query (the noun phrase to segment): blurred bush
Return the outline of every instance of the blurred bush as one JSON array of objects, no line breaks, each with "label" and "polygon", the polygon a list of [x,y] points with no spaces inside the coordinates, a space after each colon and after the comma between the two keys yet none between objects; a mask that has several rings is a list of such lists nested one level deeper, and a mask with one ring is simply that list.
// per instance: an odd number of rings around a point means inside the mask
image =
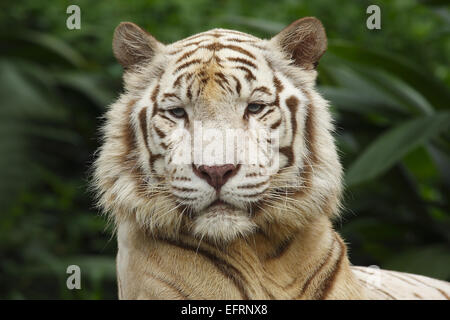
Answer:
[{"label": "blurred bush", "polygon": [[[101,115],[121,90],[121,70],[111,54],[112,31],[120,21],[134,21],[164,42],[168,43],[214,27],[237,29],[267,38],[301,16],[315,16],[323,21],[329,37],[329,49],[319,67],[319,89],[329,101],[336,121],[338,145],[346,171],[345,211],[336,226],[350,244],[350,254],[353,264],[378,266],[450,280],[450,207],[448,198],[450,187],[450,68],[450,11],[445,1],[318,1],[282,0],[278,1],[192,0],[75,1],[81,8],[81,30],[66,29],[66,9],[73,1],[55,2],[50,6],[42,2],[24,0],[20,2],[0,4],[0,184],[0,297],[8,299],[39,298],[116,299],[114,254],[116,246],[106,222],[96,211],[87,189],[87,172],[98,144],[98,129]],[[82,290],[69,291],[66,287],[66,267],[71,264],[80,265],[82,272]],[[382,14],[382,30],[367,30],[365,10],[369,4],[379,4]]]}]

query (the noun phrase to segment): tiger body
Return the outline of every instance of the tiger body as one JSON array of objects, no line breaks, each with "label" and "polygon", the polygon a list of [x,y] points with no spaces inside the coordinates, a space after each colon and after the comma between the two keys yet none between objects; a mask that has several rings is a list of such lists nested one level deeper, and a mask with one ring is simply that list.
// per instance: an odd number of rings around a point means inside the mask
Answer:
[{"label": "tiger body", "polygon": [[[395,299],[400,298],[449,299],[450,287],[446,282],[408,274],[350,266],[344,241],[332,228],[331,220],[339,213],[342,171],[332,135],[333,126],[326,102],[315,89],[316,66],[326,47],[325,31],[316,18],[304,18],[295,22],[270,40],[263,40],[234,30],[214,29],[165,46],[135,25],[125,22],[116,29],[113,47],[115,55],[125,69],[124,79],[125,91],[109,109],[103,129],[104,141],[95,165],[94,183],[98,191],[100,206],[110,214],[117,228],[118,249],[117,268],[120,299]],[[249,143],[240,148],[232,143],[227,149],[219,136],[229,130],[238,132],[233,141],[244,139]],[[201,149],[195,146],[199,128],[216,130],[206,138],[200,134]],[[249,161],[253,156],[266,161]]]}]

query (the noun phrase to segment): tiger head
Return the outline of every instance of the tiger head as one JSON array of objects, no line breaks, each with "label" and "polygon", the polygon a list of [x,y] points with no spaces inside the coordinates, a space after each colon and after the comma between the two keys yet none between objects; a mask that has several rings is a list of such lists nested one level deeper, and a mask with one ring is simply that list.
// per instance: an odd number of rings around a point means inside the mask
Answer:
[{"label": "tiger head", "polygon": [[326,101],[315,91],[316,67],[327,46],[325,31],[320,21],[314,18],[303,18],[291,24],[270,40],[263,40],[245,33],[231,30],[216,29],[201,33],[168,45],[163,44],[134,24],[122,23],[116,28],[113,41],[113,52],[124,69],[124,92],[109,109],[103,129],[104,140],[95,163],[94,184],[96,188],[100,206],[114,218],[117,223],[133,217],[146,231],[168,237],[175,237],[181,233],[225,243],[238,237],[244,237],[254,232],[291,232],[299,229],[312,217],[320,215],[333,216],[338,210],[341,181],[341,169],[332,135],[333,128]]}]

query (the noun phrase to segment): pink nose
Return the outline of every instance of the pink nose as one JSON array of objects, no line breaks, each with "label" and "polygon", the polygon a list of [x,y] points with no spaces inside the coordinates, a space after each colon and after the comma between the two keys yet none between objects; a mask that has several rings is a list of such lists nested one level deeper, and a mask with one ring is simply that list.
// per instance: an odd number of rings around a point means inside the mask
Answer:
[{"label": "pink nose", "polygon": [[239,167],[231,164],[227,164],[219,166],[210,166],[202,165],[197,168],[194,164],[193,169],[196,175],[205,180],[213,187],[218,191],[219,191],[222,186],[233,176],[237,173]]}]

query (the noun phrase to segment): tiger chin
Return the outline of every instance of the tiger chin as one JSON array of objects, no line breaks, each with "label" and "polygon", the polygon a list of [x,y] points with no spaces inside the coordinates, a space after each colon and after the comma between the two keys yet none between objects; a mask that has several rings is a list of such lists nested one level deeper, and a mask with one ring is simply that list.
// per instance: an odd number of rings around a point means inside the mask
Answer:
[{"label": "tiger chin", "polygon": [[118,243],[117,266],[118,296],[122,299],[449,299],[450,285],[446,282],[416,275],[349,265],[345,241],[332,229],[332,219],[339,216],[342,170],[333,138],[333,126],[327,103],[316,90],[317,65],[327,46],[326,33],[320,21],[311,16],[294,22],[270,39],[262,39],[234,30],[214,29],[165,45],[133,23],[122,23],[114,30],[113,53],[124,70],[124,92],[108,109],[102,129],[103,141],[94,165],[93,184],[98,197],[98,204],[116,225]]}]

